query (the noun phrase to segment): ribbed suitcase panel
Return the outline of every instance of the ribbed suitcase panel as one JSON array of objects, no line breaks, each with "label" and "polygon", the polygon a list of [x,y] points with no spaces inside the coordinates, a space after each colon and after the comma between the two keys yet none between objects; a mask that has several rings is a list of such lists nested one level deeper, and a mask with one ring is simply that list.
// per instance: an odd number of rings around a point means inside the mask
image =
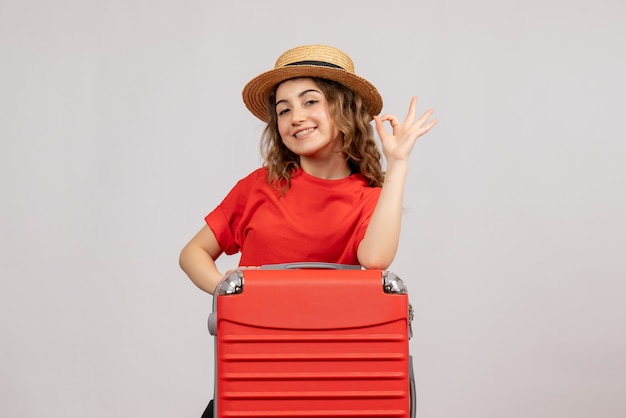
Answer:
[{"label": "ribbed suitcase panel", "polygon": [[[223,315],[218,315],[216,340],[217,408],[220,417],[409,417],[409,409],[407,313],[409,304],[405,295],[387,295],[377,288],[376,300],[372,300],[362,288],[360,294],[361,302],[380,309],[383,314],[377,316],[378,322],[363,326],[359,309],[346,302],[343,307],[342,328],[317,329],[319,323],[333,324],[331,316],[339,312],[337,306],[319,313],[320,319],[315,326],[303,323],[303,329],[284,327],[261,327],[257,316],[246,324],[245,302],[246,289],[243,294],[222,297],[227,306]],[[282,315],[292,315],[287,322],[289,326],[300,322],[297,311],[298,301],[291,300],[280,304],[275,300],[274,313],[266,315],[276,325]],[[334,304],[334,299],[322,300],[317,296],[318,308]],[[353,321],[360,326],[348,327],[351,314],[360,316]],[[348,290],[358,291],[358,284],[352,283]]]},{"label": "ribbed suitcase panel", "polygon": [[405,417],[407,412],[400,410],[314,410],[307,410],[303,411],[295,410],[293,411],[234,411],[221,413],[218,415],[222,417],[257,418],[270,418],[274,417],[289,418],[296,418],[300,417],[307,418],[316,417],[333,418],[356,417],[354,418],[364,417],[378,417],[382,418]]},{"label": "ribbed suitcase panel", "polygon": [[296,418],[300,417],[307,418],[316,417],[333,418],[356,417],[354,418],[364,417],[378,417],[383,418],[406,417],[405,411],[401,410],[318,410],[307,410],[303,411],[295,410],[293,411],[236,411],[220,413],[219,416],[223,417],[256,418],[270,418],[274,417],[289,418]]}]

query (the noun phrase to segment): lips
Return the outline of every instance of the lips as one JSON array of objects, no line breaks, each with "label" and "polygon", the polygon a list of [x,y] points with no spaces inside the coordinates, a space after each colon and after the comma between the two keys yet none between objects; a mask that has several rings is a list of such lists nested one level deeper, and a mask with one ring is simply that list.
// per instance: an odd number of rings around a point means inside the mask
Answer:
[{"label": "lips", "polygon": [[300,138],[309,134],[313,132],[316,128],[308,128],[306,129],[300,130],[295,133],[294,136],[296,138]]}]

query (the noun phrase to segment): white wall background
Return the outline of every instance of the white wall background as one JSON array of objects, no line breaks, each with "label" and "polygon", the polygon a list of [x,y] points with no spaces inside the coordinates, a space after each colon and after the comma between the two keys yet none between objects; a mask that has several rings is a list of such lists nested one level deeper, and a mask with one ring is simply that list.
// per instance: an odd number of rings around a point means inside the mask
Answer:
[{"label": "white wall background", "polygon": [[[401,249],[391,269],[407,281],[417,316],[411,350],[415,358],[420,418],[617,417],[626,416],[626,307],[626,136],[623,129],[626,111],[626,7],[621,0],[528,0],[339,2],[110,0],[0,1],[0,229],[0,415],[4,417],[199,417],[212,391],[213,343],[205,325],[212,298],[196,289],[177,266],[178,252],[235,182],[259,165],[257,143],[262,126],[245,108],[239,94],[246,81],[271,67],[281,51],[305,43],[330,43],[352,55],[358,72],[376,84],[385,99],[384,112],[405,114],[411,95],[420,95],[420,110],[433,106],[441,123],[415,147],[408,187]],[[236,265],[237,259],[222,259],[222,269]]]}]

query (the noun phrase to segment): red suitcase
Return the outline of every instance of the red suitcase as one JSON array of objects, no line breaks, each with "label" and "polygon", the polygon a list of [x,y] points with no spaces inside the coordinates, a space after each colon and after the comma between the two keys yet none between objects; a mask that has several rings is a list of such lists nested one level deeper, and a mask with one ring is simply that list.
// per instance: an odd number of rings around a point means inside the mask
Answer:
[{"label": "red suitcase", "polygon": [[406,289],[402,280],[390,272],[324,264],[289,264],[251,269],[236,270],[223,279],[216,288],[212,313],[209,318],[209,330],[215,337],[215,417],[415,417],[415,397],[408,343],[412,316]]}]

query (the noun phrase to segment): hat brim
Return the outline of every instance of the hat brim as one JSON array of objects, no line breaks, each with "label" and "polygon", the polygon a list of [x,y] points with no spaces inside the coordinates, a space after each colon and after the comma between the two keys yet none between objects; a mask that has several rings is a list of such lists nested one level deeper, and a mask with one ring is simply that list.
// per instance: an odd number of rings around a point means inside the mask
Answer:
[{"label": "hat brim", "polygon": [[301,77],[312,77],[326,79],[338,82],[352,90],[362,98],[368,112],[372,117],[379,114],[382,109],[382,99],[376,88],[369,82],[363,78],[344,70],[313,65],[294,65],[271,70],[261,74],[247,83],[242,92],[243,100],[246,106],[253,115],[265,122],[269,120],[266,104],[267,97],[275,86],[289,79]]}]

